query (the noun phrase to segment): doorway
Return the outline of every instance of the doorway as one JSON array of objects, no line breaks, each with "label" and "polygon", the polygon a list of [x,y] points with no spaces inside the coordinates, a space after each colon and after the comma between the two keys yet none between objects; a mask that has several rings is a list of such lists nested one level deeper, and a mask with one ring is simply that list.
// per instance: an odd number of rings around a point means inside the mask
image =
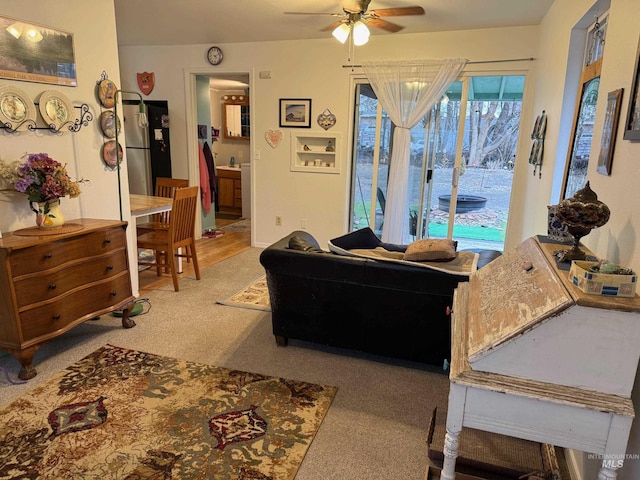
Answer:
[{"label": "doorway", "polygon": [[[211,100],[210,83],[213,79],[222,81],[234,77],[241,76],[245,84],[249,86],[247,92],[250,98],[252,75],[249,70],[230,72],[222,72],[218,67],[214,70],[209,68],[200,68],[196,69],[185,69],[184,74],[185,84],[187,88],[187,98],[185,115],[187,126],[187,138],[198,139],[198,125],[205,125],[207,140],[214,150],[223,142],[213,142],[214,133],[211,127],[216,125],[212,121],[212,111],[217,104]],[[187,146],[189,176],[191,184],[199,184],[200,178],[199,151],[200,141],[188,141]],[[246,154],[243,152],[240,162],[250,165],[252,146],[252,139],[243,143]],[[202,207],[196,219],[196,235],[201,236],[206,227],[203,222]],[[216,154],[215,165],[220,165],[223,161],[228,163],[229,157],[224,152],[220,151]],[[211,208],[212,225],[215,229],[215,208]],[[252,187],[250,183],[246,189],[250,197]],[[252,231],[250,244],[254,243]],[[220,112],[218,122],[223,119]],[[207,137],[211,130],[211,138]],[[247,223],[251,223],[250,219]]]},{"label": "doorway", "polygon": [[[411,131],[409,182],[409,230],[402,233],[407,242],[422,238],[451,238],[457,241],[459,248],[484,248],[503,249],[507,223],[525,77],[521,75],[469,76],[453,83],[442,98]],[[351,193],[351,230],[369,226],[380,236],[384,220],[387,181],[391,156],[394,125],[378,101],[370,85],[364,81],[356,84],[356,106],[355,110],[353,178]]]}]

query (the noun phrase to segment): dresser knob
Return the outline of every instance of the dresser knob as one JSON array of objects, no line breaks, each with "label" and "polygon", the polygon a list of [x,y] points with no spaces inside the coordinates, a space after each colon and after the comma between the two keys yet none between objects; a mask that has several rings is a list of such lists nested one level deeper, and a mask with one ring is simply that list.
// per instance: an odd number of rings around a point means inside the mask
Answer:
[{"label": "dresser knob", "polygon": [[49,285],[49,289],[52,290],[56,289],[57,287],[58,286],[54,283],[52,283]]},{"label": "dresser knob", "polygon": [[110,238],[106,238],[105,240],[105,244],[109,244],[111,243],[111,239]]},{"label": "dresser knob", "polygon": [[49,259],[53,257],[51,256],[53,256],[51,252],[49,252],[45,254],[44,257],[45,259]]},{"label": "dresser knob", "polygon": [[113,265],[107,265],[107,270],[113,270],[114,266],[113,268]]},{"label": "dresser knob", "polygon": [[112,291],[111,292],[111,296],[114,296],[114,298],[117,294],[118,293],[114,290]]},{"label": "dresser knob", "polygon": [[57,313],[53,315],[53,319],[55,320],[59,320],[61,316],[59,313]]}]

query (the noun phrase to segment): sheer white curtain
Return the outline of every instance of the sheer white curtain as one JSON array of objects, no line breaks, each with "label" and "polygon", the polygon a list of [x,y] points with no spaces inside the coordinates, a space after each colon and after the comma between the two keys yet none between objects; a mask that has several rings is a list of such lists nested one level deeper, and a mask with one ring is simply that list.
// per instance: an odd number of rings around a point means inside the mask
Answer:
[{"label": "sheer white curtain", "polygon": [[444,59],[442,60],[395,61],[379,61],[363,62],[363,68],[377,97],[395,125],[386,200],[385,215],[382,236],[382,241],[393,243],[407,243],[409,222],[408,188],[410,149],[410,130],[442,96],[446,89],[459,75],[466,63],[467,59]]}]

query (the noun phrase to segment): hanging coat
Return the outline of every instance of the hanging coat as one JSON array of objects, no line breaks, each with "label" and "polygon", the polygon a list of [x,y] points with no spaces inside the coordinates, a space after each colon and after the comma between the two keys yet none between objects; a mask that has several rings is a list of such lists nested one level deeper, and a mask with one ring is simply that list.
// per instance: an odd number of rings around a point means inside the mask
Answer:
[{"label": "hanging coat", "polygon": [[198,141],[199,149],[199,162],[200,184],[200,189],[202,205],[204,211],[207,215],[211,209],[211,198],[210,183],[209,172],[205,155],[202,146]]},{"label": "hanging coat", "polygon": [[217,186],[217,181],[213,154],[206,140],[203,145],[203,150],[205,157],[209,174],[209,179],[211,195],[211,200],[214,204],[216,213],[219,211],[218,193]]}]

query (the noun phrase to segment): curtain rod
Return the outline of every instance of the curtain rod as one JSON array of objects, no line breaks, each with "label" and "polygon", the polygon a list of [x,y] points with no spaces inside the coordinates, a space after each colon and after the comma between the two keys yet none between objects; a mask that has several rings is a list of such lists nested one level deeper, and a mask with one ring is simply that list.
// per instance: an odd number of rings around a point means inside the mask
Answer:
[{"label": "curtain rod", "polygon": [[[536,60],[535,57],[527,57],[529,58],[509,59],[495,60],[475,61],[471,61],[466,63],[466,65],[478,64],[495,63],[513,62],[528,61],[532,61]],[[363,65],[343,65],[343,68],[361,68]]]}]

